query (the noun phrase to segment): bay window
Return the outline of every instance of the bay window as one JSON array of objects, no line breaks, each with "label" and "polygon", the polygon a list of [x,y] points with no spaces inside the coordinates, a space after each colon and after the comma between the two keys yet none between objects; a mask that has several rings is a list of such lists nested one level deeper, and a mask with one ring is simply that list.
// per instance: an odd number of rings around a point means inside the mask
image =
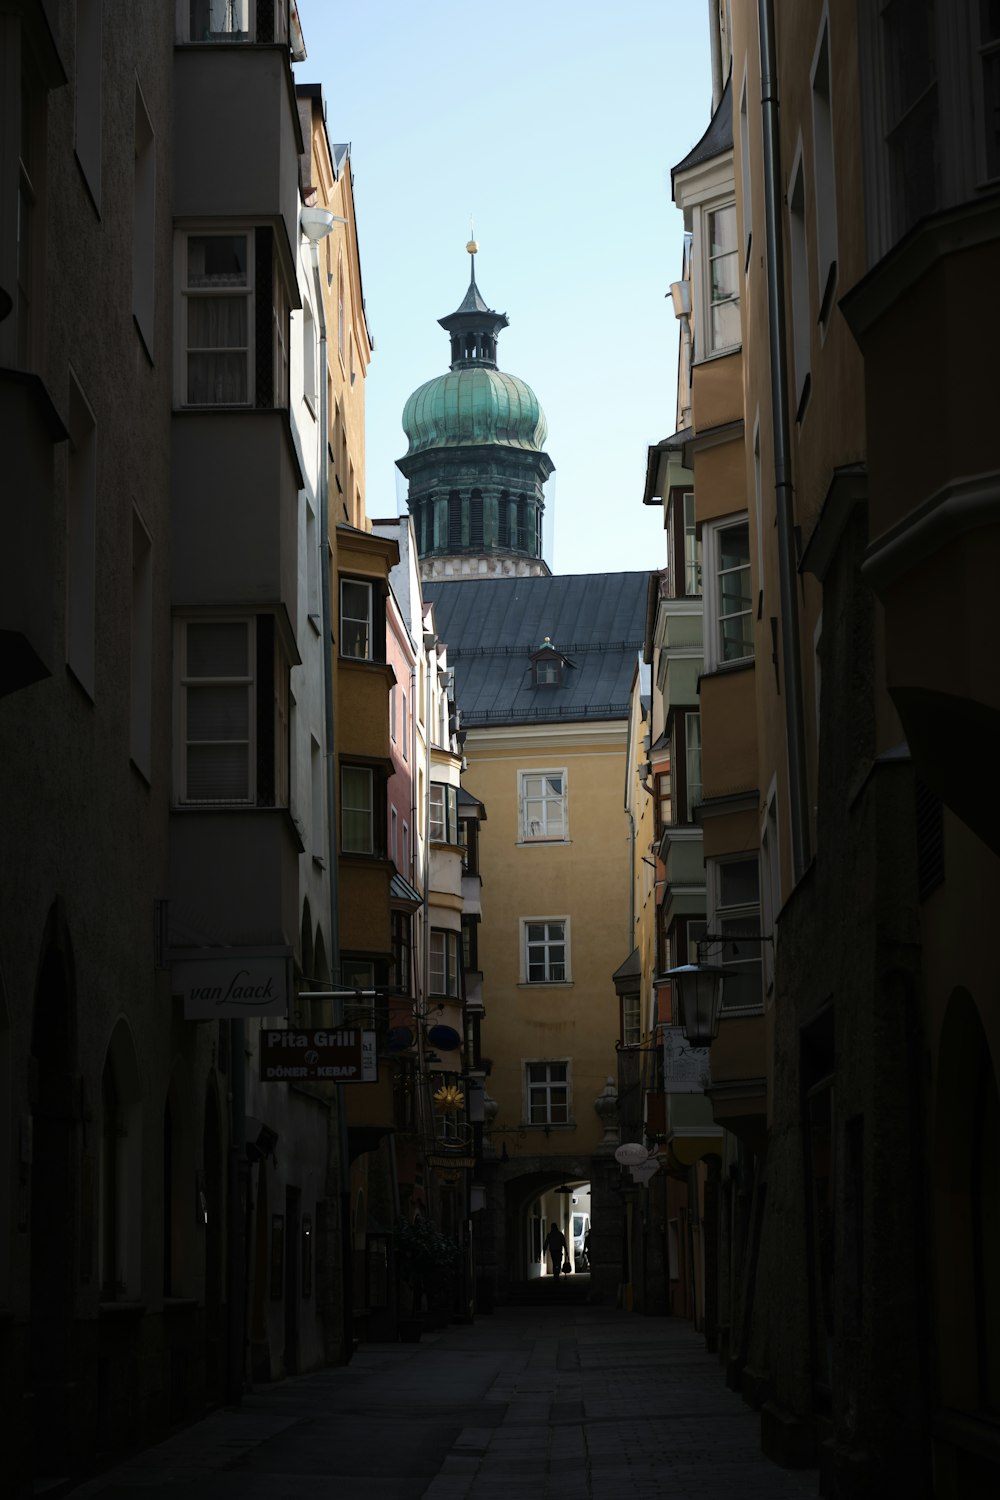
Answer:
[{"label": "bay window", "polygon": [[720,950],[712,949],[712,961],[720,964],[724,971],[722,1003],[724,1012],[757,1010],[762,1004],[759,872],[757,853],[747,858],[728,858],[709,861],[708,899],[711,904],[708,916],[709,931],[721,941]]},{"label": "bay window", "polygon": [[705,211],[706,253],[705,262],[709,308],[708,337],[709,351],[713,353],[735,348],[741,344],[739,301],[739,254],[735,201]]},{"label": "bay window", "polygon": [[374,660],[373,619],[373,588],[371,583],[363,580],[343,578],[340,583],[340,623],[340,655],[362,660]]}]

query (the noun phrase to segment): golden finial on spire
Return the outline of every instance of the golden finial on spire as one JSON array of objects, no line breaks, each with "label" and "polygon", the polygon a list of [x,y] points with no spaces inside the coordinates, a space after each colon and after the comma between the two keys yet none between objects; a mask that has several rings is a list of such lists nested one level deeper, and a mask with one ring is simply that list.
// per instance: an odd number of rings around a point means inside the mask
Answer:
[{"label": "golden finial on spire", "polygon": [[479,247],[475,239],[473,216],[470,213],[470,239],[466,247],[468,253],[474,257],[478,251]]}]

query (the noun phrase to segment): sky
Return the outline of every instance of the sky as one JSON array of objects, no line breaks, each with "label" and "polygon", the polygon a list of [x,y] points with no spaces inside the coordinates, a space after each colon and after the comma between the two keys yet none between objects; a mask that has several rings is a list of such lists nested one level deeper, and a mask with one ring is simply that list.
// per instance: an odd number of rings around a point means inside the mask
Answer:
[{"label": "sky", "polygon": [[545,556],[555,573],[647,570],[665,564],[661,509],[642,505],[647,447],[674,431],[677,334],[668,288],[681,272],[683,221],[670,196],[670,169],[702,135],[710,117],[711,79],[706,0],[509,0],[495,7],[468,0],[298,0],[308,58],[295,66],[296,82],[323,84],[330,140],[350,143],[364,295],[375,350],[365,384],[367,514],[378,518],[405,509],[405,486],[394,463],[407,449],[400,418],[408,394],[449,367],[448,339],[436,320],[458,307],[468,287],[470,216],[478,245],[475,277],[486,302],[511,319],[498,342],[498,367],[525,380],[537,394],[549,424],[546,449],[556,468],[545,489],[551,540]]}]

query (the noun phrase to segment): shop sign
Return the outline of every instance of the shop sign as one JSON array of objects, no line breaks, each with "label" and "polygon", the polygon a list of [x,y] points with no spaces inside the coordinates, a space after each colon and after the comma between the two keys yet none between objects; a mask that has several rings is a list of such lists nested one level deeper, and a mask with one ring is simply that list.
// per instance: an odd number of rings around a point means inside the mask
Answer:
[{"label": "shop sign", "polygon": [[291,953],[288,949],[267,951],[227,948],[214,953],[202,950],[197,958],[172,960],[172,992],[183,996],[185,1020],[244,1019],[249,1016],[280,1017],[287,1015],[290,984]]},{"label": "shop sign", "polygon": [[427,1157],[427,1161],[430,1166],[437,1168],[474,1168],[478,1162],[475,1156],[441,1155],[431,1155]]},{"label": "shop sign", "polygon": [[342,1083],[365,1083],[378,1081],[376,1033],[352,1028],[329,1029],[262,1029],[260,1033],[259,1077],[262,1082],[320,1081]]},{"label": "shop sign", "polygon": [[709,1048],[695,1048],[691,1046],[681,1028],[677,1026],[662,1027],[663,1047],[663,1088],[665,1093],[701,1093],[710,1085]]}]

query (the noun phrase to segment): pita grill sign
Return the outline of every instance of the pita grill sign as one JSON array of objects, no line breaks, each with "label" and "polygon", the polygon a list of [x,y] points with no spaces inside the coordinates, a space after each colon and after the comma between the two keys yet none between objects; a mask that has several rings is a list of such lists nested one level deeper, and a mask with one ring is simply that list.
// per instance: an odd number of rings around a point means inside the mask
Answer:
[{"label": "pita grill sign", "polygon": [[376,1082],[378,1078],[376,1033],[353,1028],[323,1029],[262,1029],[260,1033],[259,1077],[262,1082],[319,1081],[343,1083],[359,1083]]}]

